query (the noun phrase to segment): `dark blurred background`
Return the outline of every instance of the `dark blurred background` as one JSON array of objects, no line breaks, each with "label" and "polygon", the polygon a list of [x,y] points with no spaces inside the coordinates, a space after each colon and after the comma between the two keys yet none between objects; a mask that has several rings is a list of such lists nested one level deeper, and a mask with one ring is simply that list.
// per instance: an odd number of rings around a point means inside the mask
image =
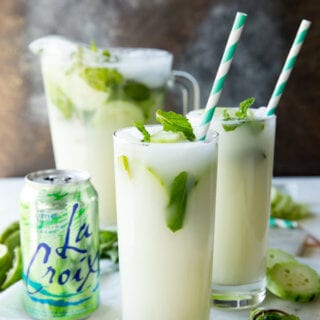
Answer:
[{"label": "dark blurred background", "polygon": [[278,115],[274,175],[320,175],[320,53],[320,0],[115,0],[0,0],[0,118],[0,177],[21,176],[31,171],[54,166],[47,114],[38,58],[27,51],[28,43],[37,38],[49,34],[59,34],[88,43],[94,38],[98,46],[122,46],[155,47],[167,49],[175,55],[174,67],[192,73],[199,81],[201,88],[201,103],[205,105],[236,11],[247,12],[248,19],[219,104],[234,106],[240,101],[250,96],[255,96],[258,106],[267,104],[302,17],[313,22],[279,106]]}]

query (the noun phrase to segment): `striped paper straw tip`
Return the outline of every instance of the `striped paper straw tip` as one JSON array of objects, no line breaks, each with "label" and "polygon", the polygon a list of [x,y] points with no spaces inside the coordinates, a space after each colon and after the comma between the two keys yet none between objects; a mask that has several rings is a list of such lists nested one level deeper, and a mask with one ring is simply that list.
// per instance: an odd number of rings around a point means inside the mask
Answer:
[{"label": "striped paper straw tip", "polygon": [[234,24],[233,25],[232,30],[236,30],[244,26],[245,23],[247,18],[247,14],[246,13],[238,12],[237,12]]},{"label": "striped paper straw tip", "polygon": [[198,140],[204,140],[205,138],[216,108],[218,102],[221,95],[225,80],[235,53],[247,16],[246,14],[239,12],[236,15],[236,16],[230,33],[228,39],[222,58],[220,62],[216,76],[213,83],[203,116],[200,123],[199,133]]},{"label": "striped paper straw tip", "polygon": [[275,218],[271,217],[270,216],[269,225],[269,226],[273,228],[276,227],[286,229],[295,229],[299,227],[298,223],[295,221],[288,220]]},{"label": "striped paper straw tip", "polygon": [[289,77],[296,62],[299,53],[308,31],[311,24],[310,21],[304,19],[301,23],[298,30],[295,38],[291,47],[288,55],[277,82],[271,97],[268,104],[266,113],[268,117],[275,113],[281,97],[288,81]]},{"label": "striped paper straw tip", "polygon": [[294,41],[294,44],[302,44],[304,41],[311,23],[309,20],[303,19],[301,23],[300,28],[298,31],[297,35]]}]

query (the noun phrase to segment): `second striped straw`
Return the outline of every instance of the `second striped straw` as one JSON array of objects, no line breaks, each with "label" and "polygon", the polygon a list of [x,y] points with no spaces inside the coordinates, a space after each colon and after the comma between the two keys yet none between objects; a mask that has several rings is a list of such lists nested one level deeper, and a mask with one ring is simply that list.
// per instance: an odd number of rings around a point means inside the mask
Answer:
[{"label": "second striped straw", "polygon": [[278,105],[280,99],[284,90],[292,70],[294,66],[302,45],[306,36],[311,23],[309,20],[302,20],[291,48],[277,82],[271,97],[268,103],[266,113],[269,117],[274,114]]},{"label": "second striped straw", "polygon": [[247,16],[245,13],[237,12],[232,29],[229,36],[222,59],[221,59],[219,67],[215,78],[213,84],[200,125],[199,130],[197,136],[197,140],[205,140],[206,135],[212,119],[218,102],[222,92],[223,86],[237,47]]}]

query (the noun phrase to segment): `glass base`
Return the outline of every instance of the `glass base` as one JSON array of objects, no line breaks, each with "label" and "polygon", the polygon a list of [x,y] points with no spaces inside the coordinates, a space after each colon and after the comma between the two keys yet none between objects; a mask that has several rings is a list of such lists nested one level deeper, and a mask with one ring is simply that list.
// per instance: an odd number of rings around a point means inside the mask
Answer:
[{"label": "glass base", "polygon": [[239,309],[250,308],[255,306],[259,304],[265,299],[266,293],[266,284],[265,280],[252,284],[236,286],[229,286],[217,285],[213,284],[212,289],[212,300],[213,306],[218,308],[233,309]]}]

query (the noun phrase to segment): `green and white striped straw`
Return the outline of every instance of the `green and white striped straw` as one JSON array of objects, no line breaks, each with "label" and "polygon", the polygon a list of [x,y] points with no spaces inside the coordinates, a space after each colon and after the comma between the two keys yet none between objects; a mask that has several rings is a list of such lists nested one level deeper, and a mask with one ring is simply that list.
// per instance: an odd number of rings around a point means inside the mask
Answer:
[{"label": "green and white striped straw", "polygon": [[197,140],[204,140],[205,138],[216,108],[218,102],[222,92],[223,86],[237,47],[244,25],[246,21],[247,15],[241,12],[237,12],[231,32],[230,32],[228,40],[215,78],[213,84],[205,109],[199,128]]},{"label": "green and white striped straw", "polygon": [[295,229],[299,228],[298,222],[289,220],[274,218],[275,217],[270,217],[269,224],[270,227],[274,228],[276,227],[286,229]]},{"label": "green and white striped straw", "polygon": [[291,72],[295,64],[296,60],[306,36],[311,23],[310,21],[304,19],[301,23],[298,30],[295,38],[288,55],[275,87],[271,97],[267,106],[266,115],[270,116],[274,114],[278,105],[280,99],[284,90],[288,80]]}]

